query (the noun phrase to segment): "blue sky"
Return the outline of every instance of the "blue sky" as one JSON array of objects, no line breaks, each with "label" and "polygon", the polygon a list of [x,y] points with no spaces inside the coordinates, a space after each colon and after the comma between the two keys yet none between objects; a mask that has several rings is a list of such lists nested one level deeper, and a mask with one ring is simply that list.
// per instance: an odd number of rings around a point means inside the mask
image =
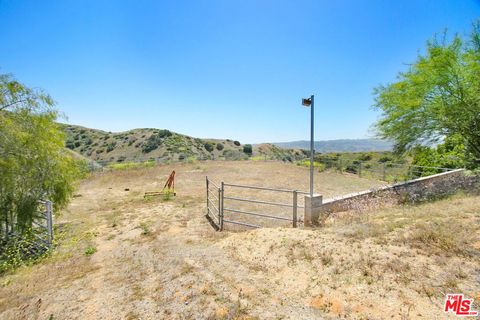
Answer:
[{"label": "blue sky", "polygon": [[412,62],[430,37],[446,28],[453,32],[468,33],[472,22],[480,16],[480,1],[471,0],[335,1],[229,0],[115,1],[42,1],[0,0],[0,72],[13,74],[26,85],[43,88],[52,95],[71,123],[111,131],[120,131],[142,127],[164,128],[198,137],[239,139],[242,143],[301,140],[309,139],[309,110],[300,106],[300,99],[314,92],[316,99],[316,139],[361,138],[372,136],[370,126],[379,116],[371,107],[373,103],[372,89],[377,85],[393,81],[398,71],[405,69],[407,63]]}]

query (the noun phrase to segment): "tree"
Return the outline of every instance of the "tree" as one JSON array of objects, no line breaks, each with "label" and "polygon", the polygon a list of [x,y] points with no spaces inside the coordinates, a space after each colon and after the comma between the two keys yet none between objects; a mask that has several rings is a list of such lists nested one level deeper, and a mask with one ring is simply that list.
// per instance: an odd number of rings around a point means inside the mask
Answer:
[{"label": "tree", "polygon": [[465,152],[472,156],[466,158],[475,159],[477,166],[480,160],[480,21],[473,25],[473,30],[469,38],[465,40],[456,34],[449,42],[445,33],[439,41],[438,36],[427,43],[426,53],[418,57],[416,62],[412,64],[406,72],[399,73],[396,82],[375,89],[375,108],[382,111],[381,119],[376,123],[376,127],[381,137],[394,140],[396,152],[405,152],[420,146],[432,146],[442,142],[445,138],[454,136],[465,145]]},{"label": "tree", "polygon": [[421,146],[417,146],[411,151],[413,158],[412,164],[417,165],[416,172],[418,176],[424,176],[442,172],[437,169],[431,168],[431,166],[443,168],[457,168],[461,167],[471,159],[464,158],[470,154],[465,152],[465,147],[463,143],[463,139],[457,135],[455,135],[446,137],[444,143],[438,145],[432,148]]},{"label": "tree", "polygon": [[76,161],[69,155],[64,147],[64,133],[55,121],[59,113],[54,108],[54,102],[50,96],[41,91],[28,88],[9,75],[0,75],[0,224],[0,236],[7,232],[15,231],[23,233],[30,227],[37,205],[37,201],[41,199],[48,199],[54,202],[54,208],[58,209],[66,204],[73,191],[73,183],[81,174],[81,170]]},{"label": "tree", "polygon": [[251,144],[245,144],[243,148],[243,152],[249,155],[252,155],[253,151],[252,146]]},{"label": "tree", "polygon": [[212,152],[214,149],[214,147],[212,143],[207,142],[207,143],[204,144],[204,148],[209,152]]}]

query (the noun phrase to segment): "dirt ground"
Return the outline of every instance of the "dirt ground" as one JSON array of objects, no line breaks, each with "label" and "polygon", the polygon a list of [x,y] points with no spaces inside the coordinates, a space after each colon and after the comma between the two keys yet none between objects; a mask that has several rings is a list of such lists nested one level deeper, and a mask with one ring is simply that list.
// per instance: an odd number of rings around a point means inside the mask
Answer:
[{"label": "dirt ground", "polygon": [[[308,169],[288,163],[246,162],[205,162],[101,173],[82,182],[74,199],[56,220],[57,232],[57,246],[50,256],[36,264],[24,267],[0,278],[0,319],[334,319],[338,318],[357,319],[443,319],[446,315],[442,311],[444,292],[458,292],[480,301],[480,196],[460,196],[424,205],[393,208],[364,213],[343,213],[329,218],[327,226],[321,229],[265,228],[242,232],[215,232],[205,218],[205,175],[217,181],[304,190],[308,189]],[[316,173],[316,191],[328,197],[367,189],[382,184],[376,181],[330,172]],[[177,196],[169,200],[160,198],[144,199],[143,192],[160,189],[172,168],[177,171],[176,184]]]}]

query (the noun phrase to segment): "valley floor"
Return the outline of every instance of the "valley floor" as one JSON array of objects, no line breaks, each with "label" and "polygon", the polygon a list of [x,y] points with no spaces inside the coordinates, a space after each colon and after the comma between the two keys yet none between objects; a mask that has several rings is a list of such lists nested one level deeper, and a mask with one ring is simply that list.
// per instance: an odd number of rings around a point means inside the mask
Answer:
[{"label": "valley floor", "polygon": [[[330,218],[323,229],[265,228],[243,232],[215,232],[205,218],[205,176],[221,181],[306,190],[308,186],[308,169],[281,162],[210,162],[170,165],[97,174],[82,182],[75,198],[57,220],[57,248],[51,255],[35,265],[24,267],[0,278],[0,319],[328,319],[332,318],[365,319],[424,319],[446,318],[443,309],[444,292],[462,293],[480,302],[480,196],[458,195],[452,198],[422,205],[382,209],[376,212],[339,214]],[[316,173],[316,189],[326,197],[367,189],[382,184],[376,181],[330,172]],[[173,168],[177,172],[176,183],[177,196],[167,201],[161,198],[143,199],[143,192],[160,189]]]}]

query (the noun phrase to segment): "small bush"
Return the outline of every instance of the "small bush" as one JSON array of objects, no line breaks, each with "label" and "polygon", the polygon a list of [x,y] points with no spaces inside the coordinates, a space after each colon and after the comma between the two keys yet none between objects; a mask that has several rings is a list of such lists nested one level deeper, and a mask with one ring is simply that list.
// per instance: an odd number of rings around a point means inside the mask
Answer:
[{"label": "small bush", "polygon": [[69,149],[73,149],[75,148],[75,144],[74,141],[70,140],[67,140],[65,146],[67,146],[65,147]]},{"label": "small bush", "polygon": [[372,158],[372,154],[368,153],[365,153],[361,154],[358,158],[358,160],[363,161],[370,161]]},{"label": "small bush", "polygon": [[91,246],[90,246],[86,248],[84,252],[84,254],[88,256],[92,255],[97,252],[97,249],[95,247]]},{"label": "small bush", "polygon": [[239,141],[234,141],[234,145],[236,146],[240,146],[241,145]]},{"label": "small bush", "polygon": [[213,145],[210,143],[206,143],[205,142],[204,147],[208,152],[212,152],[214,149]]},{"label": "small bush", "polygon": [[354,164],[351,164],[347,166],[345,170],[346,172],[356,174],[358,173],[358,166]]},{"label": "small bush", "polygon": [[161,145],[162,141],[157,135],[151,135],[142,145],[142,152],[144,153],[148,153],[156,149]]},{"label": "small bush", "polygon": [[156,134],[158,138],[164,138],[169,137],[173,135],[169,130],[159,130]]},{"label": "small bush", "polygon": [[107,153],[113,151],[115,149],[116,143],[115,141],[112,142],[107,145],[106,151]]},{"label": "small bush", "polygon": [[151,231],[149,227],[149,223],[145,222],[141,222],[139,226],[142,230],[141,235],[145,235],[143,236],[150,235],[151,233]]},{"label": "small bush", "polygon": [[217,143],[216,148],[219,152],[220,151],[224,149],[224,145],[220,143]]},{"label": "small bush", "polygon": [[377,161],[380,163],[384,163],[393,161],[393,158],[388,156],[384,156],[382,157]]}]

